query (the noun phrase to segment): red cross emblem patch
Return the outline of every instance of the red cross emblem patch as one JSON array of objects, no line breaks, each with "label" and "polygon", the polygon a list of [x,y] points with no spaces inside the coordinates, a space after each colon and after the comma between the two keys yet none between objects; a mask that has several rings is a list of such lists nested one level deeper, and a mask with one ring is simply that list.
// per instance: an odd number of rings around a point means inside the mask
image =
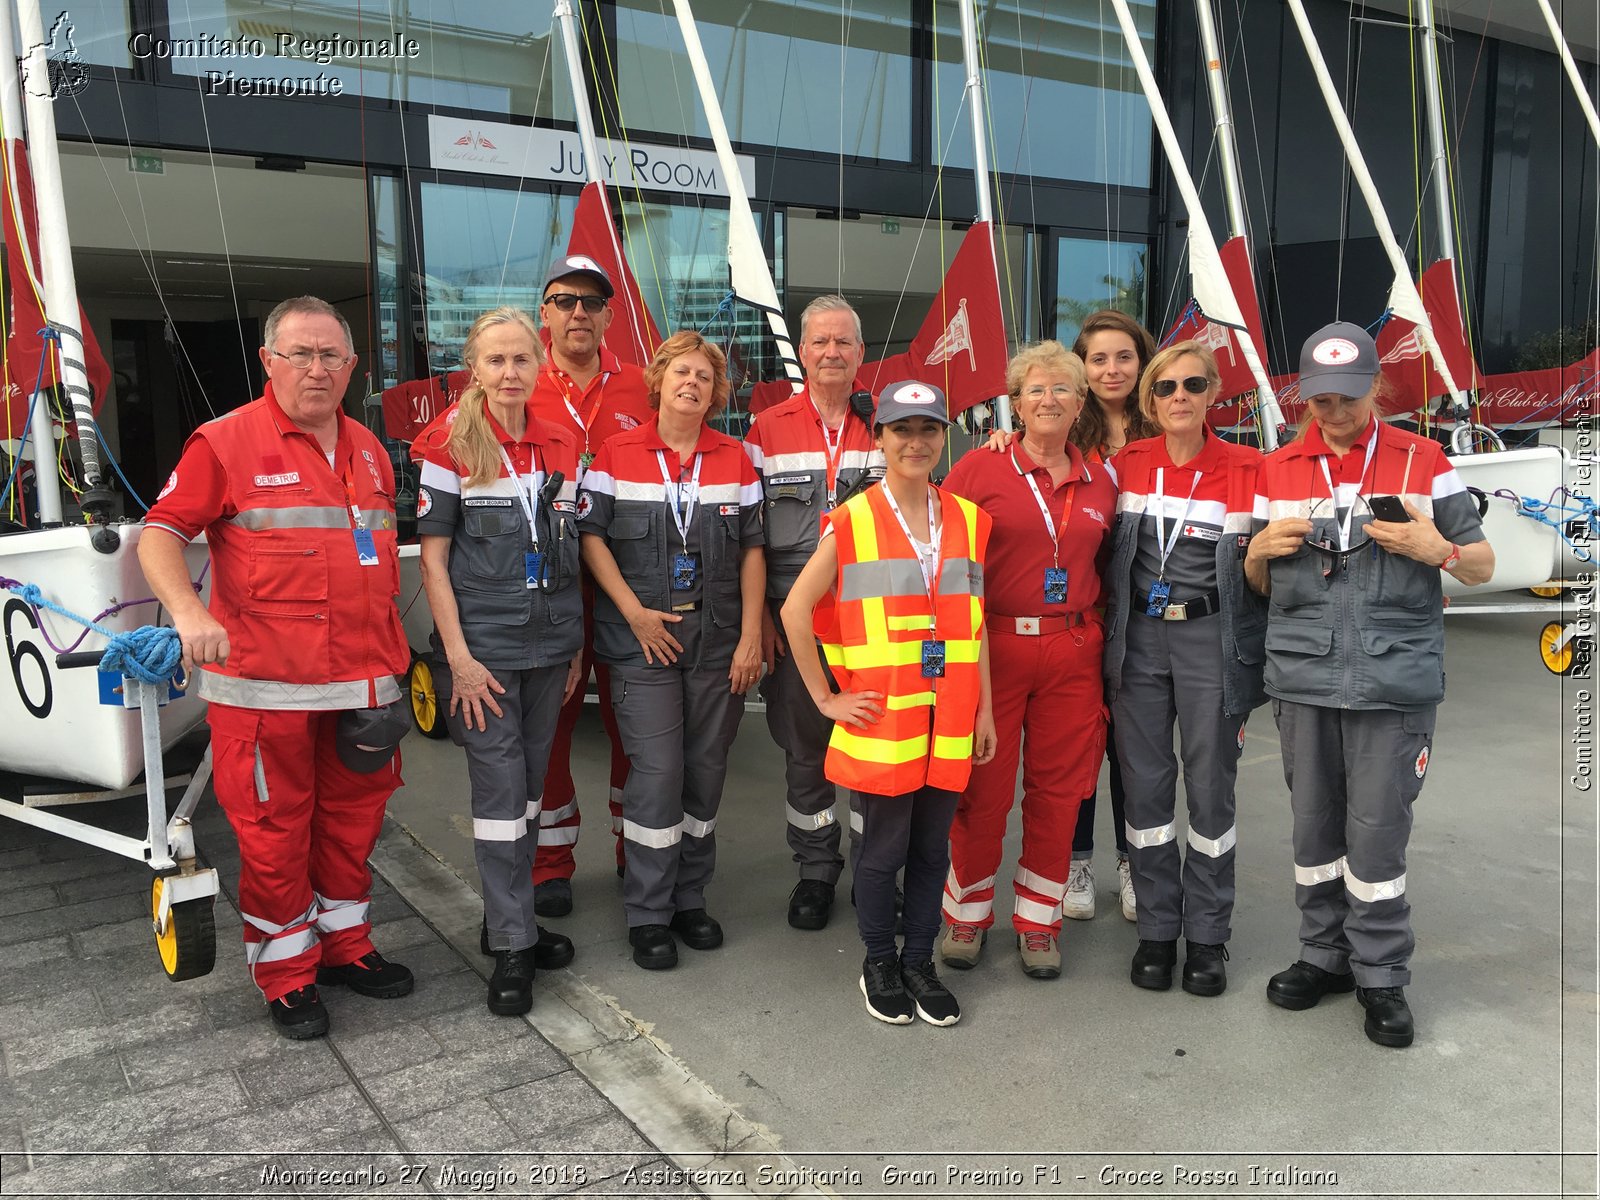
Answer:
[{"label": "red cross emblem patch", "polygon": [[1422,779],[1428,766],[1430,755],[1430,748],[1425,745],[1417,757],[1414,766],[1415,774],[1417,778]]}]

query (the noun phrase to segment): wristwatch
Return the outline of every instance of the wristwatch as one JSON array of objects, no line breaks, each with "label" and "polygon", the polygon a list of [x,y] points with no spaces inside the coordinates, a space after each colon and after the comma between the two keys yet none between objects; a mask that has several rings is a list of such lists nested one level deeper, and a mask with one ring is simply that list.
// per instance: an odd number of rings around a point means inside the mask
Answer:
[{"label": "wristwatch", "polygon": [[1440,570],[1447,572],[1453,569],[1459,562],[1461,558],[1461,549],[1455,544],[1451,542],[1448,555],[1440,565]]}]

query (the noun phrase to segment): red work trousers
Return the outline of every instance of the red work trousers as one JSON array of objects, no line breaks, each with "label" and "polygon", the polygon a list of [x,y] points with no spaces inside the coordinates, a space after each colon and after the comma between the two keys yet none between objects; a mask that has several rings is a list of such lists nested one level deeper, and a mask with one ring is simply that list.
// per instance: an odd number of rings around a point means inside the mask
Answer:
[{"label": "red work trousers", "polygon": [[583,681],[560,711],[543,786],[532,879],[536,885],[550,878],[571,879],[575,868],[572,848],[577,841],[581,819],[570,764],[573,734],[585,705],[586,682],[592,668],[597,681],[600,715],[611,746],[610,790],[608,799],[617,865],[624,865],[621,795],[628,776],[629,764],[611,703],[609,666],[594,660],[592,595],[586,582]]},{"label": "red work trousers", "polygon": [[240,849],[239,897],[246,957],[254,980],[269,1002],[315,981],[318,965],[337,966],[354,961],[372,950],[368,912],[371,881],[367,860],[378,837],[387,799],[401,783],[399,751],[389,763],[373,773],[352,772],[339,758],[334,745],[340,712],[248,709],[212,703],[209,708],[215,793],[234,829]]},{"label": "red work trousers", "polygon": [[942,905],[948,921],[992,927],[995,883],[1008,817],[1015,795],[1019,760],[1022,767],[1022,854],[1014,880],[1013,926],[1019,931],[1059,932],[1078,804],[1094,789],[1105,748],[1106,722],[1101,671],[1103,631],[1094,621],[1040,637],[1018,635],[990,626],[989,651],[997,750],[990,763],[975,767],[957,808],[951,831],[951,865]]}]

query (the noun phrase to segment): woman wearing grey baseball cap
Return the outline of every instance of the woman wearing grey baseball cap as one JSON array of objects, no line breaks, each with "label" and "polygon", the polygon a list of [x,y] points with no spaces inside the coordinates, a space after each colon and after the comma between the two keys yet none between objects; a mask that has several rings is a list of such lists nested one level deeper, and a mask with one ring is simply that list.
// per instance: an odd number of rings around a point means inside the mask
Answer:
[{"label": "woman wearing grey baseball cap", "polygon": [[1382,1046],[1405,1047],[1414,1040],[1414,1022],[1404,993],[1414,942],[1406,893],[1406,852],[1413,812],[1431,754],[1436,708],[1444,693],[1441,572],[1469,585],[1488,581],[1495,557],[1483,534],[1477,506],[1439,445],[1384,422],[1377,408],[1380,363],[1372,338],[1359,326],[1337,322],[1314,333],[1302,350],[1300,387],[1310,418],[1301,437],[1264,460],[1244,569],[1251,587],[1269,598],[1265,683],[1279,728],[1294,820],[1295,895],[1301,914],[1299,959],[1268,982],[1268,1000],[1287,1010],[1311,1009],[1326,995],[1356,990],[1368,1038]]}]

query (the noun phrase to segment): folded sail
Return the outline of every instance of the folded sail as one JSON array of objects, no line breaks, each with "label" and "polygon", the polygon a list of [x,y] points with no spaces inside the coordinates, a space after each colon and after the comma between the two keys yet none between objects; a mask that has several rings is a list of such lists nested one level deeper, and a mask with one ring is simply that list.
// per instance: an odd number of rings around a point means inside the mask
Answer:
[{"label": "folded sail", "polygon": [[606,346],[622,360],[642,367],[648,364],[661,340],[636,279],[628,264],[619,241],[603,182],[594,181],[587,184],[581,193],[568,243],[568,255],[587,255],[603,268],[616,286],[616,295],[612,302],[613,318],[605,337]]}]

